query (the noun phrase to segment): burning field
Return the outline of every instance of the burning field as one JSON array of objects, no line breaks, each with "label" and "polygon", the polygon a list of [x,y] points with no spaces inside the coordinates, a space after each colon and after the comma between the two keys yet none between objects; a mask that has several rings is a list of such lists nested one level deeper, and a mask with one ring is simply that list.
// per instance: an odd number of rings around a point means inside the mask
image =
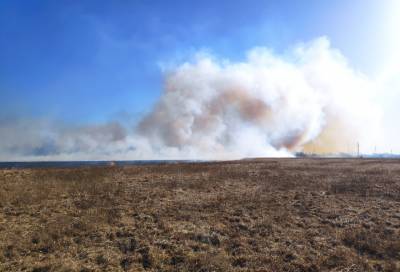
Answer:
[{"label": "burning field", "polygon": [[257,159],[240,161],[205,163],[185,163],[139,166],[48,169],[0,170],[0,271],[297,271],[400,271],[400,162],[395,160],[321,159]]}]

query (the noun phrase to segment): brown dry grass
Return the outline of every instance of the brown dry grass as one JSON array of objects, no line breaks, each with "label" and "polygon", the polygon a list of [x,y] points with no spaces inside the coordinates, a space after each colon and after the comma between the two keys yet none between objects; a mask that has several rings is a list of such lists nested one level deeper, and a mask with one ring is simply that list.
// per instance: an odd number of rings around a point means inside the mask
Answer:
[{"label": "brown dry grass", "polygon": [[400,161],[393,160],[287,159],[261,159],[231,162],[115,167],[101,167],[66,169],[46,169],[0,170],[0,271],[239,271],[400,271]]}]

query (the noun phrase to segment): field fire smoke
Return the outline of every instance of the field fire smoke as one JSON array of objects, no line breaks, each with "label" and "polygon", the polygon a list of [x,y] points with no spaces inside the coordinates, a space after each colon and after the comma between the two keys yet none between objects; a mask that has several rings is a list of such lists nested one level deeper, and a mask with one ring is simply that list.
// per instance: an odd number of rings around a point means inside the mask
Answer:
[{"label": "field fire smoke", "polygon": [[350,67],[339,51],[331,48],[327,38],[319,38],[309,43],[297,45],[281,55],[266,48],[256,48],[248,52],[245,61],[235,62],[224,60],[205,54],[197,54],[192,61],[177,65],[166,71],[164,89],[160,99],[146,115],[134,124],[116,120],[101,124],[71,125],[62,122],[31,119],[27,120],[16,120],[0,119],[0,160],[72,160],[161,159],[233,159],[258,156],[290,156],[299,151],[321,153],[354,152],[358,140],[365,147],[374,147],[380,131],[380,110],[375,102],[376,83]]},{"label": "field fire smoke", "polygon": [[320,152],[345,152],[358,141],[375,140],[374,133],[378,131],[379,111],[372,102],[374,91],[374,84],[361,74],[349,67],[345,59],[338,51],[331,48],[327,38],[320,38],[307,44],[302,44],[279,56],[265,48],[255,48],[248,53],[246,61],[234,63],[227,60],[219,60],[204,54],[199,54],[193,62],[182,64],[169,71],[165,80],[165,90],[160,100],[149,114],[142,119],[137,128],[137,133],[150,141],[153,150],[173,152],[187,156],[211,158],[225,158],[251,156],[287,156],[297,151]]}]

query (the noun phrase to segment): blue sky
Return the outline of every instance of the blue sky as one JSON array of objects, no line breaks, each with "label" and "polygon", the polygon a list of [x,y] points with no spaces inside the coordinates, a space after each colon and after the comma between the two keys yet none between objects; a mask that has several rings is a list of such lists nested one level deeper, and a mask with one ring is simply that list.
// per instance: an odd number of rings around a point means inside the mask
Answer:
[{"label": "blue sky", "polygon": [[[306,148],[307,143],[322,143],[326,146],[333,146],[329,139],[319,140],[328,134],[335,139],[338,128],[327,119],[341,111],[340,123],[347,123],[345,131],[354,129],[358,132],[343,140],[336,151],[342,151],[359,140],[361,134],[369,138],[362,142],[365,152],[372,152],[377,144],[382,151],[394,150],[400,152],[398,119],[400,95],[400,0],[338,0],[332,1],[310,0],[256,0],[186,1],[124,0],[105,1],[0,0],[0,160],[52,159],[76,159],[199,158],[201,154],[210,159],[218,151],[238,157],[245,156],[285,155]],[[258,118],[240,123],[236,118],[244,108],[262,101],[272,108],[279,106],[270,104],[270,96],[277,92],[289,100],[295,92],[300,98],[293,101],[316,101],[312,95],[307,95],[307,88],[329,100],[329,95],[336,96],[339,102],[332,101],[326,104],[313,104],[318,110],[312,116],[307,106],[283,109],[288,116],[295,110],[301,110],[297,117],[281,120],[285,124],[278,139],[271,140],[274,130],[262,130],[271,125],[267,118],[255,128],[248,129]],[[196,130],[195,123],[200,124],[210,116],[197,115],[196,109],[209,110],[213,104],[200,95],[198,101],[190,101],[198,92],[206,94],[208,90],[204,86],[213,86],[215,104],[226,89],[214,84],[218,80],[231,87],[238,82],[237,75],[255,79],[254,85],[248,85],[244,96],[225,104],[216,121],[221,121],[217,131]],[[288,64],[283,78],[258,77],[265,69],[279,72],[278,62]],[[311,73],[292,58],[299,47],[303,52],[304,62],[320,68]],[[250,51],[257,58],[263,58],[267,47],[274,62],[263,62],[259,72],[254,60],[247,58]],[[190,95],[188,100],[180,100],[164,90],[166,83],[172,85],[177,94]],[[291,89],[290,80],[301,78],[310,85],[304,89]],[[304,142],[294,143],[292,151],[279,144],[295,139],[308,139]],[[312,137],[306,133],[314,120],[319,120]],[[244,64],[238,75],[231,73],[238,63]],[[355,125],[360,119],[380,126]],[[259,142],[250,151],[248,143],[252,139]],[[200,51],[203,63],[194,64]],[[274,82],[283,88],[270,89],[270,84]],[[185,70],[183,63],[192,63],[191,70]],[[261,82],[263,93],[257,93],[259,86],[257,80]],[[229,97],[238,96],[233,87]],[[385,136],[368,137],[377,132]],[[197,81],[198,74],[207,76]],[[277,111],[276,119],[284,116]],[[226,114],[233,107],[233,115]],[[172,82],[177,77],[181,82]],[[253,48],[265,48],[258,51]]]},{"label": "blue sky", "polygon": [[101,122],[122,113],[139,115],[147,111],[157,100],[162,89],[162,77],[160,64],[184,60],[198,50],[205,50],[224,58],[239,60],[243,58],[247,50],[255,46],[265,46],[281,52],[297,42],[305,41],[324,35],[329,37],[333,46],[339,49],[360,70],[370,71],[375,63],[369,59],[375,55],[374,31],[379,31],[376,23],[379,19],[379,6],[373,0],[337,1],[296,0],[288,1],[91,1],[36,1],[2,0],[0,4],[0,115],[35,116],[45,116],[73,122]]}]

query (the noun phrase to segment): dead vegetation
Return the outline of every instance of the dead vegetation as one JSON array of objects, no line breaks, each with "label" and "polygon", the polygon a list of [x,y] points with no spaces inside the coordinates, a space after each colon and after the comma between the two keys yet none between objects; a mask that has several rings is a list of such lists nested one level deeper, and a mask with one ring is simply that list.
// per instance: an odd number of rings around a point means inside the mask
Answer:
[{"label": "dead vegetation", "polygon": [[100,167],[65,169],[46,169],[0,170],[0,271],[268,271],[400,271],[400,165],[397,160],[363,160],[261,159],[231,162],[114,167]]}]

